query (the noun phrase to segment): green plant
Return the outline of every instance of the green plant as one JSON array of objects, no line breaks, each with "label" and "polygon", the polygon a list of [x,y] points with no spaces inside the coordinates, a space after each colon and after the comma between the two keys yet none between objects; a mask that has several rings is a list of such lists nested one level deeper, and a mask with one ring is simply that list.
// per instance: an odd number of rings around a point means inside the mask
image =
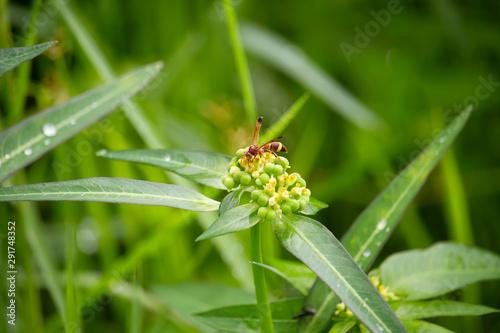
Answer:
[{"label": "green plant", "polygon": [[[186,187],[119,178],[96,178],[0,188],[0,201],[41,201],[45,200],[96,201],[167,206],[196,211],[219,210],[219,217],[197,240],[203,240],[250,228],[255,288],[258,304],[223,307],[199,313],[198,318],[216,329],[232,331],[244,327],[246,331],[261,330],[265,332],[319,332],[330,326],[330,332],[345,332],[351,329],[363,331],[396,332],[425,330],[442,331],[446,329],[418,319],[438,316],[479,315],[498,311],[484,306],[449,301],[429,300],[474,282],[500,278],[500,259],[497,255],[471,247],[449,243],[438,244],[425,251],[409,251],[391,256],[367,276],[363,273],[371,264],[428,175],[463,127],[471,112],[470,108],[458,115],[389,185],[360,216],[340,242],[320,223],[304,215],[313,215],[327,206],[312,197],[304,179],[299,174],[288,172],[291,167],[287,159],[270,151],[248,154],[248,147],[238,150],[235,157],[218,154],[166,149],[150,150],[100,151],[98,155],[105,158],[147,164],[164,169],[201,184],[218,189],[226,189],[230,192],[220,203]],[[135,71],[102,87],[75,98],[64,104],[26,119],[0,134],[1,159],[0,180],[5,181],[9,176],[81,130],[138,91],[157,74],[162,65],[156,64]],[[306,266],[275,267],[264,264],[262,257],[260,226],[270,222],[281,245],[301,260]],[[303,296],[299,298],[269,301],[264,273],[265,269],[276,273],[291,283]],[[5,72],[52,45],[47,43],[27,48],[1,51],[1,71]],[[284,116],[264,137],[273,136],[293,118]],[[65,311],[59,292],[53,287],[52,296],[64,318]],[[296,114],[307,98],[306,94],[286,114]],[[296,272],[310,270],[306,277],[294,278]],[[311,276],[318,276],[317,281],[311,286]]]},{"label": "green plant", "polygon": [[[315,155],[321,152],[319,141],[302,140],[300,148],[291,151],[294,170],[286,158],[267,154],[255,156],[263,162],[243,157],[247,147],[237,151],[234,156],[170,149],[148,150],[99,151],[99,157],[153,165],[200,183],[202,188],[176,177],[169,180],[176,185],[119,178],[94,178],[52,183],[12,186],[26,182],[23,171],[8,178],[83,129],[121,103],[134,128],[149,148],[166,147],[156,127],[139,107],[127,100],[158,73],[160,64],[139,69],[118,80],[95,42],[66,4],[60,4],[64,20],[106,85],[21,122],[0,134],[0,181],[11,187],[0,189],[2,201],[50,200],[95,201],[159,205],[197,211],[218,211],[220,216],[213,222],[211,213],[168,214],[160,225],[173,225],[174,232],[186,217],[196,216],[207,230],[197,240],[212,239],[198,243],[191,262],[182,262],[188,272],[204,261],[213,243],[225,261],[236,247],[222,242],[233,239],[235,231],[249,229],[255,294],[239,289],[190,283],[149,287],[141,281],[148,272],[146,258],[164,243],[172,242],[174,251],[161,253],[157,262],[168,263],[177,257],[184,260],[175,240],[180,234],[157,227],[148,235],[138,228],[130,228],[135,235],[124,240],[126,254],[121,256],[111,242],[115,235],[102,228],[105,247],[98,251],[102,266],[91,272],[84,271],[88,266],[74,260],[77,224],[71,206],[61,205],[65,231],[64,292],[55,260],[47,248],[58,248],[59,239],[49,244],[44,235],[44,226],[37,218],[35,209],[27,203],[9,205],[0,203],[0,216],[6,216],[8,209],[19,209],[27,241],[41,274],[30,275],[28,264],[26,281],[20,280],[30,301],[26,318],[30,318],[30,329],[38,329],[35,288],[47,289],[55,308],[46,322],[48,332],[62,323],[67,331],[87,329],[88,305],[103,309],[98,296],[116,280],[125,287],[115,293],[130,303],[130,310],[113,301],[113,310],[122,307],[120,314],[130,314],[130,332],[141,332],[142,309],[146,309],[175,326],[173,332],[214,329],[228,331],[334,332],[353,331],[403,331],[400,320],[409,331],[448,331],[421,319],[441,316],[480,315],[498,311],[481,305],[449,301],[456,296],[450,293],[468,284],[499,277],[497,255],[476,248],[450,243],[439,243],[424,251],[414,250],[391,255],[376,269],[368,271],[428,175],[463,127],[471,110],[462,111],[406,169],[402,171],[356,221],[340,242],[325,228],[310,217],[327,206],[312,197],[303,179],[291,171],[300,171],[309,180]],[[242,25],[242,44],[232,0],[223,0],[228,30],[240,78],[247,122],[254,124],[257,111],[250,73],[243,48],[291,77],[353,124],[370,131],[384,126],[384,121],[354,98],[298,49],[271,32],[247,23]],[[457,189],[450,186],[452,219],[457,221],[455,239],[469,243],[472,239],[465,200]],[[51,46],[52,42],[31,47],[0,50],[0,76]],[[20,120],[28,88],[29,69],[24,67],[14,76],[19,88],[11,97],[13,108],[7,113],[9,125]],[[271,224],[280,243],[304,263],[280,259],[261,250],[264,234]],[[307,91],[261,138],[265,143],[285,131],[309,97]],[[460,177],[451,155],[447,155],[446,184],[460,184]],[[292,290],[279,294],[270,273],[279,275]],[[338,190],[334,177],[324,183],[318,197]],[[364,137],[357,138],[380,158],[363,161],[384,160],[382,148],[363,143]],[[31,172],[30,182],[40,182],[46,170],[41,160],[39,176]],[[187,42],[177,51],[183,59],[193,45]],[[419,247],[420,238],[416,235],[407,239],[409,247]],[[221,193],[208,189],[231,190],[220,202],[213,200]],[[34,1],[32,22],[36,21],[41,1]],[[309,117],[313,124],[321,123],[325,118],[320,114]],[[36,35],[32,29],[25,45],[33,44]],[[98,206],[93,215],[101,216],[109,214]],[[143,220],[133,216],[135,225],[142,225]],[[26,244],[20,235],[19,248]],[[391,168],[378,165],[371,170]],[[6,26],[2,11],[2,30]],[[168,66],[175,75],[176,66]],[[94,327],[103,324],[95,319]],[[352,161],[343,163],[350,169]],[[357,170],[342,174],[362,173]]]}]

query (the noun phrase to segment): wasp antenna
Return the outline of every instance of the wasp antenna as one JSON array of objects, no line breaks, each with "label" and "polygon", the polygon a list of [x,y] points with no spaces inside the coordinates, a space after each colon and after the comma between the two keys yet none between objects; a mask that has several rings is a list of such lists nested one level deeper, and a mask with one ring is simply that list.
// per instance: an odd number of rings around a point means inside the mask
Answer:
[{"label": "wasp antenna", "polygon": [[263,118],[263,116],[260,116],[257,121],[255,127],[254,135],[253,140],[253,145],[256,145],[259,137],[259,132],[262,124]]}]

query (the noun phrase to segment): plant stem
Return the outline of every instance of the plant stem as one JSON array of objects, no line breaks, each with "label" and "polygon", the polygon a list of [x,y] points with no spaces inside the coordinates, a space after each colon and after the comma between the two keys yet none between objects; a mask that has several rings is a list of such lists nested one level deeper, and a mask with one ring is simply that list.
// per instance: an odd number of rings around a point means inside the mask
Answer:
[{"label": "plant stem", "polygon": [[[261,332],[266,333],[270,333],[274,332],[271,312],[268,297],[264,269],[264,268],[256,264],[252,266],[257,303],[261,316]],[[260,221],[250,229],[251,239],[251,261],[258,263],[263,263],[262,256],[262,246],[260,226]]]},{"label": "plant stem", "polygon": [[256,108],[255,97],[250,74],[248,65],[241,41],[239,31],[237,20],[231,0],[224,0],[224,3],[227,21],[227,25],[230,39],[241,83],[246,114],[250,124],[254,124],[256,120]]}]

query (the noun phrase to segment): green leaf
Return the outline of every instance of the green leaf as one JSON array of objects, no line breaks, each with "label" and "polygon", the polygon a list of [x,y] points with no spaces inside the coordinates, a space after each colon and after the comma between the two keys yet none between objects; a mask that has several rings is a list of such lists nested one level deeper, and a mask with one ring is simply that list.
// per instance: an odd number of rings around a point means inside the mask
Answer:
[{"label": "green leaf", "polygon": [[441,326],[424,321],[415,320],[407,321],[405,319],[404,323],[409,332],[410,333],[455,333]]},{"label": "green leaf", "polygon": [[287,215],[274,224],[275,234],[285,248],[301,260],[327,284],[356,316],[369,328],[373,331],[396,332],[402,332],[406,331],[394,312],[381,296],[367,277],[339,242],[328,229],[315,220],[299,215]]},{"label": "green leaf", "polygon": [[397,294],[406,296],[406,300],[416,300],[425,299],[441,295],[475,282],[494,279],[500,279],[500,256],[491,252],[461,244],[443,242],[435,245],[425,250],[416,250],[406,251],[389,256],[382,264],[380,268],[382,284],[389,287],[391,291]]},{"label": "green leaf", "polygon": [[308,203],[305,208],[300,212],[306,215],[315,215],[318,211],[328,207],[328,204],[322,202],[317,199],[310,197]]},{"label": "green leaf", "polygon": [[297,115],[309,98],[311,93],[305,92],[277,121],[264,133],[260,139],[261,142],[267,142],[271,140],[280,136],[289,124]]},{"label": "green leaf", "polygon": [[[362,269],[366,271],[374,260],[396,226],[405,211],[422,186],[429,174],[464,126],[471,112],[471,107],[464,111],[423,150],[421,154],[408,165],[387,187],[383,192],[379,194],[364,212],[359,216],[346,234],[342,239],[342,243]],[[318,280],[310,290],[311,294],[306,301],[305,306],[316,310],[317,314],[312,318],[305,318],[301,324],[303,328],[300,332],[313,332],[325,326],[329,321],[335,310],[335,306],[339,299],[331,292],[327,294],[318,292],[312,297],[315,288],[324,289],[322,280]]]},{"label": "green leaf", "polygon": [[[261,321],[260,317],[261,315],[256,304],[248,305],[233,305],[196,314],[196,315],[207,324],[223,332],[260,332]],[[270,306],[272,315],[274,331],[276,333],[285,333],[296,332],[297,326],[297,320],[293,317],[303,311],[301,308],[303,301],[302,299],[289,299],[275,302],[270,302]]]},{"label": "green leaf", "polygon": [[250,228],[257,223],[260,219],[257,214],[257,211],[259,207],[256,203],[251,203],[239,206],[226,212],[213,222],[213,224],[201,235],[195,240],[198,241],[207,239],[243,230]]},{"label": "green leaf", "polygon": [[0,77],[7,72],[13,69],[21,64],[26,61],[32,59],[45,51],[57,43],[57,41],[52,41],[44,43],[30,46],[26,47],[17,47],[4,49],[0,49]]},{"label": "green leaf", "polygon": [[59,182],[35,184],[0,188],[0,201],[89,201],[123,203],[143,205],[166,206],[195,211],[210,211],[218,209],[219,203],[193,190],[181,186],[120,178],[91,178],[85,179]]},{"label": "green leaf", "polygon": [[384,123],[382,119],[365,106],[323,70],[319,67],[298,47],[290,43],[278,35],[255,25],[249,23],[242,25],[242,38],[246,49],[251,53],[272,65],[294,79],[312,93],[322,99],[330,108],[361,128],[372,130]]},{"label": "green leaf", "polygon": [[75,135],[106,114],[143,88],[151,79],[155,77],[162,66],[161,62],[151,65],[139,68],[128,74],[107,84],[73,98],[66,102],[29,117],[8,129],[0,134],[0,183],[7,179],[10,175],[29,164],[48,151]]},{"label": "green leaf", "polygon": [[[316,276],[309,268],[301,263],[282,260],[285,262],[280,265],[282,267],[276,267],[256,262],[251,262],[252,264],[260,266],[274,273],[290,283],[294,288],[302,294],[306,296],[310,287],[315,280]],[[277,262],[279,260],[273,260]]]},{"label": "green leaf", "polygon": [[187,320],[194,324],[204,332],[214,332],[216,331],[199,319],[201,318],[193,314],[208,311],[214,308],[248,304],[255,302],[255,295],[243,290],[228,286],[204,283],[195,283],[191,282],[187,283],[168,285],[159,285],[153,286],[152,291],[164,303],[169,307],[175,309]]},{"label": "green leaf", "polygon": [[453,301],[434,300],[430,301],[410,302],[402,302],[396,312],[399,318],[404,319],[420,319],[445,316],[476,316],[488,314],[500,311],[496,309],[487,306],[467,303]]},{"label": "green leaf", "polygon": [[346,333],[350,331],[350,329],[354,327],[359,322],[355,319],[347,319],[343,321],[337,323],[327,332],[330,333]]},{"label": "green leaf", "polygon": [[101,151],[97,155],[116,160],[135,162],[155,166],[175,173],[190,180],[212,187],[226,190],[227,188],[222,184],[221,177],[227,174],[227,167],[231,160],[230,156],[214,153],[189,151],[166,149],[156,150],[139,149],[135,150],[109,151]]},{"label": "green leaf", "polygon": [[239,204],[242,193],[243,194],[244,190],[245,189],[241,188],[226,195],[221,203],[219,210],[219,216],[223,215],[226,212],[232,209],[237,207]]}]

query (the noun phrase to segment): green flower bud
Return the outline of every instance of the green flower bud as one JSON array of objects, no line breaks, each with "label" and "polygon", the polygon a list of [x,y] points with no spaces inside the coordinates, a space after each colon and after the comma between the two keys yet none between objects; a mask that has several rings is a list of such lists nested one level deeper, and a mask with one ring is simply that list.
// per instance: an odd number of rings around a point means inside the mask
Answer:
[{"label": "green flower bud", "polygon": [[252,177],[247,173],[242,173],[240,180],[240,183],[244,186],[246,186],[250,184],[252,180]]},{"label": "green flower bud", "polygon": [[267,206],[269,200],[269,196],[265,194],[261,194],[258,199],[257,201],[258,203],[261,207],[263,206]]},{"label": "green flower bud", "polygon": [[297,177],[296,174],[293,174],[289,175],[286,179],[286,186],[289,187],[293,186],[296,182],[297,181]]},{"label": "green flower bud", "polygon": [[270,163],[269,163],[264,166],[264,170],[266,174],[270,175],[274,173],[274,164]]},{"label": "green flower bud", "polygon": [[281,209],[284,215],[287,215],[292,213],[292,209],[290,204],[288,203],[284,203],[282,204],[281,205]]},{"label": "green flower bud", "polygon": [[257,186],[262,187],[263,185],[263,184],[260,178],[257,178],[255,182]]},{"label": "green flower bud", "polygon": [[281,216],[282,214],[282,209],[276,209],[275,212],[278,216]]},{"label": "green flower bud", "polygon": [[266,217],[266,220],[271,221],[275,219],[276,217],[276,213],[273,209],[269,208],[268,209]]},{"label": "green flower bud", "polygon": [[302,192],[302,195],[306,197],[307,198],[309,198],[310,194],[311,196],[311,191],[309,189],[305,188]]},{"label": "green flower bud", "polygon": [[234,173],[232,177],[237,185],[240,181],[240,179],[243,174],[243,172],[242,171],[238,171]]},{"label": "green flower bud", "polygon": [[287,170],[286,169],[289,165],[289,160],[288,162],[287,158],[283,157],[280,156],[278,160],[278,164],[280,164],[283,168],[283,169]]},{"label": "green flower bud", "polygon": [[224,176],[226,177],[223,177],[222,181],[224,185],[228,189],[230,189],[234,187],[235,186],[235,182],[233,178],[229,176]]},{"label": "green flower bud", "polygon": [[300,209],[299,209],[300,211],[304,210],[307,204],[307,202],[305,198],[301,198],[299,201],[300,205]]},{"label": "green flower bud", "polygon": [[262,219],[266,218],[267,214],[268,214],[268,210],[267,207],[260,207],[258,211],[258,216]]},{"label": "green flower bud", "polygon": [[251,199],[256,202],[261,194],[262,194],[262,191],[260,190],[255,190],[253,191],[252,191],[251,195]]},{"label": "green flower bud", "polygon": [[238,158],[238,159],[244,156],[244,155],[247,150],[248,149],[242,148],[244,149],[239,149],[236,153],[236,158]]},{"label": "green flower bud", "polygon": [[291,201],[290,199],[290,206],[292,210],[292,212],[295,212],[299,210],[300,206],[300,204],[298,200],[296,200],[292,199]]},{"label": "green flower bud", "polygon": [[261,181],[263,185],[268,183],[270,178],[270,176],[268,174],[264,173],[259,176],[259,180]]},{"label": "green flower bud", "polygon": [[306,183],[304,179],[302,177],[298,177],[297,182],[299,185],[300,183],[300,187],[306,187]]},{"label": "green flower bud", "polygon": [[273,174],[277,176],[282,175],[284,171],[283,170],[283,166],[279,165],[274,165],[273,170]]}]

